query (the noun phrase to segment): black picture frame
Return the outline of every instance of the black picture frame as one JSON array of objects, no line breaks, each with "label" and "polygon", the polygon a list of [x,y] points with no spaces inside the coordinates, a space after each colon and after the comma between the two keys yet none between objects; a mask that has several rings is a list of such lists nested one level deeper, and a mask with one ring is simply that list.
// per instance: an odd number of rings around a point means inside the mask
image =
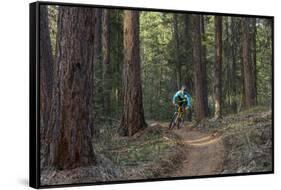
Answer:
[{"label": "black picture frame", "polygon": [[[274,16],[238,14],[228,13],[209,12],[193,11],[181,10],[159,9],[153,8],[131,7],[120,6],[98,5],[74,3],[51,2],[43,1],[45,2],[37,1],[29,4],[29,31],[30,47],[29,54],[30,63],[29,68],[30,72],[29,79],[29,130],[29,186],[35,188],[47,188],[64,187],[81,186],[96,185],[115,184],[128,183],[145,182],[189,179],[200,178],[221,177],[244,176],[249,175],[270,174],[274,174]],[[57,5],[59,6],[100,8],[129,10],[152,11],[174,13],[186,13],[193,14],[214,15],[238,17],[244,17],[267,18],[272,20],[272,58],[273,62],[272,67],[272,135],[272,170],[265,172],[242,173],[230,174],[222,174],[217,175],[195,176],[177,177],[167,178],[146,179],[132,180],[112,181],[104,182],[82,183],[73,184],[55,185],[47,185],[41,186],[40,181],[40,110],[39,105],[40,99],[39,92],[40,82],[40,38],[39,34],[40,28],[40,5]]]}]

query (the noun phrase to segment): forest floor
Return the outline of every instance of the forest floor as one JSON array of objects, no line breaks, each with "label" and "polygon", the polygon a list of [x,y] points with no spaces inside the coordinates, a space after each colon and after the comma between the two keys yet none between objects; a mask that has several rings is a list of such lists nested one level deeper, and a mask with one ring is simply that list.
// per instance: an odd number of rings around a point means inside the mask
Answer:
[{"label": "forest floor", "polygon": [[136,134],[132,138],[122,137],[114,134],[111,138],[113,142],[106,143],[100,146],[101,153],[110,159],[124,171],[122,175],[121,179],[135,179],[160,178],[186,176],[196,176],[260,172],[272,171],[272,113],[270,108],[262,107],[256,107],[236,114],[230,114],[218,120],[210,119],[205,119],[199,123],[191,122],[186,122],[184,128],[178,129],[168,130],[168,122],[148,121],[149,126],[144,130]]},{"label": "forest floor", "polygon": [[188,176],[228,174],[272,171],[272,111],[264,107],[255,107],[255,108],[236,114],[226,116],[219,120],[210,119],[206,119],[196,124],[193,123],[185,126],[185,128],[174,131],[181,139],[186,148],[185,150],[186,158],[183,162],[181,168],[173,173],[173,176]]},{"label": "forest floor", "polygon": [[41,175],[41,181],[45,184],[82,183],[88,182],[145,179],[174,177],[187,176],[195,176],[229,174],[257,172],[264,172],[272,170],[272,116],[271,109],[262,107],[258,107],[235,114],[226,116],[219,120],[209,119],[205,119],[199,123],[191,122],[186,122],[185,127],[178,129],[168,130],[168,122],[148,121],[149,126],[132,137],[120,137],[117,133],[118,123],[104,127],[100,130],[100,134],[96,141],[93,141],[95,149],[99,159],[99,165],[87,168],[79,168],[69,171],[57,171],[47,172],[43,171]]},{"label": "forest floor", "polygon": [[190,128],[186,127],[178,130],[173,131],[181,138],[181,142],[186,146],[185,154],[185,158],[180,169],[173,172],[172,175],[176,177],[183,176],[190,176],[207,175],[218,174],[222,171],[224,160],[225,154],[225,150],[222,138],[222,134],[217,132],[202,132],[195,128]]}]

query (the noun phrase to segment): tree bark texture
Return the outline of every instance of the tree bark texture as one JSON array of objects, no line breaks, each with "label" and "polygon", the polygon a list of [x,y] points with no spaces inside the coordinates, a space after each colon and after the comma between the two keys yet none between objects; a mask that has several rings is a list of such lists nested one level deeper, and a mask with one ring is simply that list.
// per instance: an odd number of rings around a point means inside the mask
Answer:
[{"label": "tree bark texture", "polygon": [[94,42],[94,21],[95,15],[93,9],[89,8],[81,8],[62,6],[59,7],[57,45],[57,50],[55,74],[56,85],[53,94],[52,117],[52,126],[49,132],[49,141],[50,145],[48,158],[50,166],[59,169],[70,169],[78,167],[86,166],[95,164],[95,156],[91,141],[91,129],[93,126],[93,122],[91,119],[91,109],[90,105],[92,100],[93,84],[93,64]]},{"label": "tree bark texture", "polygon": [[184,82],[190,94],[194,94],[194,91],[192,83],[193,80],[192,79],[193,70],[192,55],[192,37],[191,33],[192,29],[191,20],[191,16],[188,14],[187,13],[184,17],[184,37],[186,60],[185,59],[186,65],[186,69],[184,77],[183,75],[184,81]]},{"label": "tree bark texture", "polygon": [[174,45],[175,59],[176,65],[175,63],[176,68],[176,72],[177,88],[180,89],[181,87],[181,65],[179,57],[179,43],[178,26],[178,15],[176,14],[174,14],[173,19],[173,29],[174,41]]},{"label": "tree bark texture", "polygon": [[124,11],[124,43],[124,54],[123,77],[123,89],[124,93],[123,112],[120,127],[120,135],[131,136],[143,128],[146,127],[146,123],[144,117],[141,80],[140,65],[139,42],[139,11]]},{"label": "tree bark texture", "polygon": [[[202,66],[203,80],[204,87],[203,88],[204,106],[205,111],[206,115],[207,116],[209,112],[208,101],[208,88],[207,71],[207,49],[205,43],[201,43],[202,47],[201,52],[202,59],[201,57]],[[201,37],[201,41],[205,41],[205,25],[204,16],[202,15],[200,15],[200,21],[201,21],[200,25]]]},{"label": "tree bark texture", "polygon": [[245,97],[245,107],[248,108],[253,106],[254,104],[255,106],[255,97],[254,82],[253,69],[252,65],[250,61],[250,45],[251,45],[249,24],[249,18],[243,18],[242,21],[242,43],[243,59],[244,73],[244,77]]},{"label": "tree bark texture", "polygon": [[195,105],[196,118],[198,122],[199,121],[206,117],[207,115],[204,102],[204,91],[205,85],[203,82],[203,78],[206,77],[203,73],[202,52],[201,38],[200,25],[200,16],[198,15],[193,15],[192,18],[192,26],[193,24],[192,37],[193,56],[194,70],[195,91],[196,102]]}]

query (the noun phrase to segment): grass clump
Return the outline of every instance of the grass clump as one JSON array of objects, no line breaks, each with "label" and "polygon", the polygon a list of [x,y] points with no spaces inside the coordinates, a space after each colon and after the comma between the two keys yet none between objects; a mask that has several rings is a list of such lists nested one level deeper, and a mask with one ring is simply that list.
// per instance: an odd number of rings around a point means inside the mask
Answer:
[{"label": "grass clump", "polygon": [[256,107],[233,116],[227,117],[223,123],[222,128],[224,132],[224,142],[226,149],[226,155],[225,160],[224,169],[223,173],[240,173],[259,172],[272,171],[272,119],[271,112],[267,109],[259,107]]},{"label": "grass clump", "polygon": [[[183,149],[182,145],[177,144],[177,138],[173,133],[169,133],[164,127],[158,126],[149,126],[145,129],[132,137],[123,137],[119,136],[117,132],[117,128],[113,127],[108,127],[104,129],[100,135],[99,140],[96,141],[95,146],[99,153],[104,155],[111,160],[114,164],[119,166],[125,172],[124,179],[135,179],[157,177],[161,176],[162,177],[169,175],[170,170],[180,164]],[[111,138],[106,138],[109,136]]]}]

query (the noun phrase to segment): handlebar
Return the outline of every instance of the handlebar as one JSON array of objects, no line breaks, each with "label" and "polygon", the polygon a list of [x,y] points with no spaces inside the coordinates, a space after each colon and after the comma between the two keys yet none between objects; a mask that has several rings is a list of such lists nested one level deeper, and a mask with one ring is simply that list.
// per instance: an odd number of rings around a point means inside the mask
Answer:
[{"label": "handlebar", "polygon": [[175,103],[174,106],[177,107],[186,107],[187,109],[191,109],[191,106],[186,105],[186,106],[183,105],[179,106],[179,105]]}]

